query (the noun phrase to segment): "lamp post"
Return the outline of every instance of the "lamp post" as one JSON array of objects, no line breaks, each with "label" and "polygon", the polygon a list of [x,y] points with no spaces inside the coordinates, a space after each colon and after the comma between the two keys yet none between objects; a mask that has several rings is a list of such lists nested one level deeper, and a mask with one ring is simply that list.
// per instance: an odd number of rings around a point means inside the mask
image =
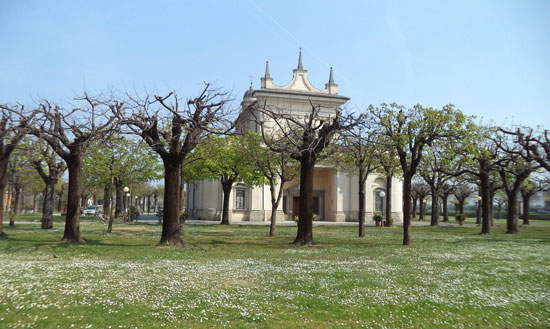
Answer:
[{"label": "lamp post", "polygon": [[123,201],[124,205],[124,211],[127,216],[128,210],[128,205],[130,194],[130,190],[128,186],[126,186],[123,188],[124,196],[125,196]]},{"label": "lamp post", "polygon": [[385,192],[381,190],[382,191],[378,192],[378,196],[380,197],[380,202],[382,202],[382,215],[383,217],[386,211],[384,203],[384,197],[386,196],[386,192]]},{"label": "lamp post", "polygon": [[[386,194],[385,193],[383,190],[380,190],[378,194],[381,199],[381,207],[382,217],[385,218],[385,221],[389,220],[388,219],[386,215],[385,217],[385,207],[384,198]],[[383,226],[382,224],[381,222],[381,226]]]}]

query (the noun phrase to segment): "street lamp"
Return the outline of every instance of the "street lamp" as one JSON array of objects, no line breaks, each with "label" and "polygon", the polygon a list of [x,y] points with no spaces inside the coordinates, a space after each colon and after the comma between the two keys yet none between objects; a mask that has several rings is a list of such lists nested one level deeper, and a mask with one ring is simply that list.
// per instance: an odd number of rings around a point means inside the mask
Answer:
[{"label": "street lamp", "polygon": [[[382,190],[381,189],[378,193],[378,195],[381,199],[381,203],[382,203],[380,208],[382,212],[382,217],[386,217],[384,214],[385,206],[383,200],[382,200],[385,196],[386,195],[384,191]],[[382,222],[381,225],[379,226],[383,226]],[[386,219],[387,222],[387,217]]]},{"label": "street lamp", "polygon": [[125,213],[128,214],[128,204],[130,201],[130,188],[127,186],[126,185],[123,189],[123,191],[125,194],[124,203]]}]

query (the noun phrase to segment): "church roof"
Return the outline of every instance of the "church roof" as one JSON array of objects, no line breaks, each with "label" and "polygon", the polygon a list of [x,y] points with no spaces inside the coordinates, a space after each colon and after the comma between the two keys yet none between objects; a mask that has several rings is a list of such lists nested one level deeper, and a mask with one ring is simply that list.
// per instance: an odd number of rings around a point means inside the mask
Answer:
[{"label": "church roof", "polygon": [[293,76],[291,82],[284,86],[278,86],[273,83],[273,79],[270,74],[269,66],[269,62],[266,62],[265,71],[264,75],[261,79],[261,91],[282,93],[299,94],[303,94],[319,96],[330,96],[338,98],[345,98],[347,97],[338,96],[338,86],[334,81],[334,75],[332,67],[330,69],[328,84],[325,84],[325,89],[317,89],[309,80],[308,75],[308,71],[304,69],[302,58],[302,52],[300,48],[298,59],[298,63],[296,69],[293,70]]}]

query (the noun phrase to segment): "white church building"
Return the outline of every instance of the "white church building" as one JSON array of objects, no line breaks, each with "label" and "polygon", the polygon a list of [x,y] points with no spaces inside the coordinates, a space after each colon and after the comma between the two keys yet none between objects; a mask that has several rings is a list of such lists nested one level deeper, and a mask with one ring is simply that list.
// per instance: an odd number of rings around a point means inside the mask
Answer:
[{"label": "white church building", "polygon": [[[242,103],[242,112],[239,118],[239,129],[261,131],[252,113],[246,113],[250,103],[255,102],[303,116],[311,111],[311,104],[320,105],[324,111],[335,111],[350,100],[338,94],[338,86],[334,81],[332,67],[324,89],[316,89],[308,79],[308,71],[303,68],[301,51],[300,51],[297,68],[293,70],[292,80],[285,86],[275,85],[269,71],[269,63],[266,62],[265,74],[261,81],[261,88],[255,90],[251,88],[245,93]],[[314,170],[314,212],[316,220],[337,222],[358,221],[358,176],[331,166],[320,164]],[[230,221],[245,221],[260,222],[269,221],[272,212],[269,186],[249,186],[237,183],[233,188],[230,198]],[[220,180],[204,180],[190,183],[187,190],[187,203],[188,219],[221,220],[223,194]],[[385,192],[386,180],[384,176],[376,173],[368,176],[366,183],[366,221],[371,224],[373,215],[385,211]],[[277,211],[277,221],[289,221],[298,216],[299,176],[292,181],[285,183],[282,200]],[[402,181],[395,177],[392,182],[392,217],[395,223],[402,222]]]}]

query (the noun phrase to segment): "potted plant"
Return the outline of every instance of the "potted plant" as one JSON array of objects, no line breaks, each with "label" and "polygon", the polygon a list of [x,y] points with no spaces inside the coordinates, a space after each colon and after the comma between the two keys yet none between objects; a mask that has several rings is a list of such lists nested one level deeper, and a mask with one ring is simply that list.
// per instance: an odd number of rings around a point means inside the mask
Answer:
[{"label": "potted plant", "polygon": [[379,213],[375,213],[373,217],[373,219],[375,222],[376,226],[381,226],[381,225],[383,218],[381,214]]}]

